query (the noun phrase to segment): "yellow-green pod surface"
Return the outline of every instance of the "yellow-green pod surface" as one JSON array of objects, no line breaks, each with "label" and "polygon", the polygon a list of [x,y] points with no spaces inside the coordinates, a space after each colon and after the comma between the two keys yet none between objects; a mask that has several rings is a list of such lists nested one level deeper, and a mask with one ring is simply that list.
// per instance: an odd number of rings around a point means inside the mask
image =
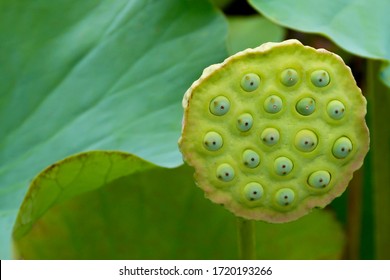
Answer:
[{"label": "yellow-green pod surface", "polygon": [[[306,214],[314,207],[324,207],[345,190],[355,170],[361,167],[369,146],[369,133],[365,122],[366,102],[351,73],[340,57],[323,49],[315,49],[302,45],[298,40],[288,40],[281,43],[268,43],[254,49],[248,49],[231,56],[222,63],[206,68],[201,76],[186,93],[183,100],[184,114],[182,135],[179,141],[179,146],[186,162],[195,168],[195,178],[198,185],[213,202],[223,205],[238,216],[246,218],[271,222],[285,222],[294,220]],[[217,143],[210,147],[210,141]]]}]

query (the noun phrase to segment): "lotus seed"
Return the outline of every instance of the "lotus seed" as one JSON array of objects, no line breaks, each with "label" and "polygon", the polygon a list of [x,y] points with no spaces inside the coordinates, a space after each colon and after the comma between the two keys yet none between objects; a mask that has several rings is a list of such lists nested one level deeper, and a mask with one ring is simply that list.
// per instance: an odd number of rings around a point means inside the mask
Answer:
[{"label": "lotus seed", "polygon": [[261,136],[262,142],[269,146],[272,146],[279,142],[280,135],[278,130],[274,128],[267,128],[262,132]]},{"label": "lotus seed", "polygon": [[312,151],[317,147],[318,141],[317,135],[313,132],[305,129],[300,131],[296,134],[295,141],[295,145],[297,149],[303,152],[308,152]]},{"label": "lotus seed", "polygon": [[281,176],[284,176],[288,174],[292,171],[293,167],[293,163],[292,162],[289,158],[285,157],[280,157],[276,159],[274,163],[274,168],[276,173]]},{"label": "lotus seed", "polygon": [[293,86],[297,83],[299,78],[298,75],[297,71],[293,69],[285,69],[281,74],[280,79],[281,83],[287,87],[289,87]]},{"label": "lotus seed", "polygon": [[328,103],[327,109],[328,115],[332,118],[337,120],[341,119],[344,115],[345,109],[345,107],[343,103],[337,100],[334,100]]},{"label": "lotus seed", "polygon": [[259,156],[255,151],[248,149],[244,151],[243,156],[243,161],[244,165],[250,168],[254,168],[258,166],[260,162],[260,160]]},{"label": "lotus seed", "polygon": [[264,104],[264,108],[266,112],[274,114],[275,113],[279,112],[282,108],[282,100],[279,96],[273,95],[271,95],[265,100]]},{"label": "lotus seed", "polygon": [[284,189],[280,189],[276,194],[276,199],[277,203],[281,206],[287,206],[292,204],[295,198],[295,194],[293,190],[289,188],[282,188]]},{"label": "lotus seed", "polygon": [[243,113],[245,114],[240,115],[237,120],[237,127],[240,131],[245,132],[252,128],[253,123],[253,119],[252,115],[248,113]]},{"label": "lotus seed", "polygon": [[296,105],[296,110],[302,115],[307,116],[311,114],[315,111],[316,105],[315,100],[311,98],[307,97],[298,101],[298,102]]},{"label": "lotus seed", "polygon": [[350,139],[346,137],[340,137],[340,138],[336,140],[333,146],[332,152],[335,157],[339,159],[343,159],[343,158],[347,157],[352,150],[352,143]]},{"label": "lotus seed", "polygon": [[262,185],[256,182],[250,182],[252,183],[248,183],[244,188],[244,190],[245,198],[250,201],[256,201],[260,199],[263,195],[263,189]]},{"label": "lotus seed", "polygon": [[211,131],[205,134],[203,143],[205,148],[210,151],[215,151],[220,149],[223,145],[223,141],[222,137],[219,133]]},{"label": "lotus seed", "polygon": [[317,70],[311,73],[311,82],[317,87],[324,87],[328,85],[330,81],[329,73],[324,70]]},{"label": "lotus seed", "polygon": [[241,85],[242,89],[248,92],[251,92],[257,89],[260,83],[260,78],[257,74],[251,73],[249,74],[244,75],[241,81]]},{"label": "lotus seed", "polygon": [[216,173],[217,178],[222,181],[227,182],[232,181],[235,175],[235,174],[234,170],[231,165],[225,163],[218,166]]},{"label": "lotus seed", "polygon": [[330,173],[328,171],[324,171],[323,170],[314,172],[309,176],[308,181],[309,185],[315,188],[324,188],[329,184],[331,177]]},{"label": "lotus seed", "polygon": [[229,111],[230,107],[230,103],[228,99],[226,97],[222,96],[216,96],[210,103],[209,108],[211,113],[217,116],[221,116],[226,114]]}]

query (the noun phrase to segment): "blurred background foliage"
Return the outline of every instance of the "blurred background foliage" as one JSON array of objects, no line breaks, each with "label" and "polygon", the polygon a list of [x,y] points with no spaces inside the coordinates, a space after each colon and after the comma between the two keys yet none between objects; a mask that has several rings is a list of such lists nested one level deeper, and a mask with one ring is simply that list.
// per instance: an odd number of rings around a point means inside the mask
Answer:
[{"label": "blurred background foliage", "polygon": [[0,258],[55,259],[236,259],[237,255],[235,217],[221,207],[206,200],[193,182],[191,169],[182,165],[176,143],[180,133],[181,99],[185,91],[208,65],[219,62],[238,51],[270,41],[276,42],[291,38],[299,39],[303,44],[327,49],[340,55],[351,68],[357,82],[368,100],[368,123],[372,137],[371,149],[361,170],[356,173],[347,191],[324,210],[315,211],[298,221],[281,225],[257,222],[257,256],[262,259],[389,259],[390,225],[389,213],[390,127],[385,120],[390,118],[389,72],[386,67],[390,60],[390,18],[384,15],[390,9],[388,1],[333,1],[319,10],[317,1],[214,0],[188,1],[175,0],[153,1],[73,1],[69,0],[24,2],[20,0],[0,0],[0,112],[0,211]]}]

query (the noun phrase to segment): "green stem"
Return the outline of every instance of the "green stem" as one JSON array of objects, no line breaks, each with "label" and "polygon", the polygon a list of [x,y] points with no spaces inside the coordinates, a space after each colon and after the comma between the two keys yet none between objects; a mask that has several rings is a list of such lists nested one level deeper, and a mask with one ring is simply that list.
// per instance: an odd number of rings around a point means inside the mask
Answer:
[{"label": "green stem", "polygon": [[251,220],[243,219],[245,218],[238,217],[237,220],[238,236],[238,240],[239,258],[243,260],[255,260],[256,258],[256,253],[255,230],[255,221]]},{"label": "green stem", "polygon": [[372,161],[373,197],[375,233],[375,253],[377,259],[390,259],[390,221],[389,217],[390,211],[390,205],[389,201],[390,195],[390,189],[389,185],[390,179],[390,127],[388,123],[390,119],[390,89],[385,86],[379,79],[379,75],[380,61],[368,60],[367,77],[367,83],[369,106]]},{"label": "green stem", "polygon": [[354,260],[360,259],[361,228],[362,224],[362,213],[363,177],[363,168],[354,173],[353,178],[349,184],[348,191],[348,197],[347,224],[346,231],[347,239],[346,258]]}]

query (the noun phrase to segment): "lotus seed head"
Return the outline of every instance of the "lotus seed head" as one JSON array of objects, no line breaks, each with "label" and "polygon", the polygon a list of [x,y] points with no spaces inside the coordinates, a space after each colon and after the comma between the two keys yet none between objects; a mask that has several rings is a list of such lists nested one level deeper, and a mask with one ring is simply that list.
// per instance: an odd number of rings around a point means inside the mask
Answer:
[{"label": "lotus seed head", "polygon": [[236,215],[248,219],[279,223],[293,221],[307,214],[315,207],[323,208],[344,192],[354,172],[361,167],[369,146],[369,132],[365,122],[366,102],[349,69],[340,57],[323,49],[319,50],[303,45],[295,39],[279,43],[268,43],[257,48],[246,50],[204,70],[201,76],[186,92],[182,102],[184,111],[182,134],[178,144],[184,160],[195,169],[195,181],[211,201],[221,204]]},{"label": "lotus seed head", "polygon": [[343,118],[345,111],[345,107],[343,103],[337,100],[333,100],[327,104],[327,112],[329,116],[333,119],[338,120],[342,118]]},{"label": "lotus seed head", "polygon": [[264,110],[269,113],[274,114],[279,112],[282,108],[283,104],[282,100],[279,96],[275,95],[271,95],[265,100],[264,105]]},{"label": "lotus seed head", "polygon": [[246,167],[250,168],[254,168],[258,166],[260,162],[260,158],[258,154],[255,151],[248,149],[243,152],[243,162]]},{"label": "lotus seed head", "polygon": [[241,132],[245,132],[251,129],[251,128],[253,124],[253,119],[252,115],[248,113],[243,113],[245,114],[240,115],[237,120],[237,127]]},{"label": "lotus seed head", "polygon": [[341,159],[345,158],[349,155],[353,148],[351,140],[348,138],[343,136],[336,140],[333,146],[332,152],[335,157],[339,159]]},{"label": "lotus seed head", "polygon": [[317,135],[312,131],[304,129],[304,130],[299,131],[296,135],[294,144],[297,149],[303,152],[310,152],[314,150],[317,147],[318,141]]},{"label": "lotus seed head", "polygon": [[276,192],[276,201],[279,206],[283,206],[285,207],[290,205],[294,202],[295,198],[295,194],[293,190],[289,188],[283,188]]},{"label": "lotus seed head", "polygon": [[209,107],[210,111],[213,115],[220,116],[224,115],[229,111],[230,107],[230,101],[224,96],[218,96],[211,100]]},{"label": "lotus seed head", "polygon": [[222,181],[224,182],[228,182],[234,179],[235,175],[235,174],[234,170],[232,166],[226,163],[223,163],[217,167],[216,174],[217,178]]},{"label": "lotus seed head", "polygon": [[320,170],[321,171],[316,171],[309,175],[308,181],[309,185],[315,188],[322,189],[320,188],[325,188],[330,183],[331,177],[330,173],[328,171]]},{"label": "lotus seed head", "polygon": [[244,192],[245,198],[249,201],[257,201],[262,198],[264,190],[263,189],[262,185],[256,182],[250,182],[252,183],[248,183],[244,188]]},{"label": "lotus seed head", "polygon": [[204,137],[203,142],[205,148],[210,151],[215,151],[220,149],[223,145],[223,141],[222,137],[219,133],[212,131],[208,132],[207,132]]},{"label": "lotus seed head", "polygon": [[328,85],[330,81],[330,78],[328,72],[324,70],[317,70],[311,73],[311,81],[314,86],[319,87],[324,87]]},{"label": "lotus seed head", "polygon": [[260,77],[256,74],[252,73],[248,73],[250,74],[247,74],[242,77],[241,84],[242,89],[246,91],[247,92],[251,92],[255,90],[259,87],[260,83]]},{"label": "lotus seed head", "polygon": [[285,157],[280,157],[276,159],[274,163],[274,169],[277,175],[283,176],[287,175],[292,171],[293,167],[293,163],[289,158]]},{"label": "lotus seed head", "polygon": [[262,132],[261,137],[262,142],[268,146],[272,146],[278,143],[280,136],[279,132],[277,129],[273,128],[267,128]]},{"label": "lotus seed head", "polygon": [[281,83],[287,87],[290,87],[295,85],[298,81],[299,77],[297,71],[293,69],[286,69],[281,73],[280,78]]},{"label": "lotus seed head", "polygon": [[296,109],[300,114],[304,116],[308,116],[312,114],[315,110],[316,106],[315,100],[313,98],[307,97],[298,101],[298,102],[296,105]]}]

